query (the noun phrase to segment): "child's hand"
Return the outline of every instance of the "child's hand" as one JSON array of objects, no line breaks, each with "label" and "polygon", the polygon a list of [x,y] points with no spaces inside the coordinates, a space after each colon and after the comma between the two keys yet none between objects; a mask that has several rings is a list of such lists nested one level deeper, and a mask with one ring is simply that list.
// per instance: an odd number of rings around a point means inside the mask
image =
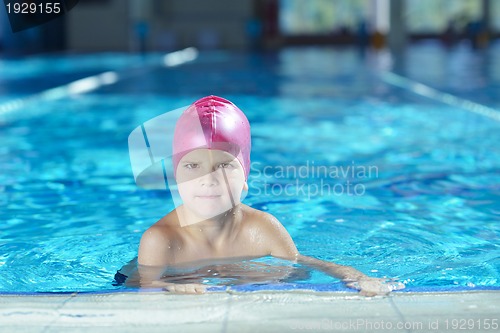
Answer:
[{"label": "child's hand", "polygon": [[202,294],[206,292],[207,287],[206,285],[193,283],[189,284],[184,284],[170,283],[159,281],[153,281],[152,286],[156,287],[160,287],[167,291],[175,293],[186,294]]},{"label": "child's hand", "polygon": [[359,290],[361,295],[369,297],[380,295],[385,295],[389,294],[392,290],[400,290],[405,288],[405,284],[390,279],[380,278],[365,277],[355,281],[346,283],[347,287]]}]

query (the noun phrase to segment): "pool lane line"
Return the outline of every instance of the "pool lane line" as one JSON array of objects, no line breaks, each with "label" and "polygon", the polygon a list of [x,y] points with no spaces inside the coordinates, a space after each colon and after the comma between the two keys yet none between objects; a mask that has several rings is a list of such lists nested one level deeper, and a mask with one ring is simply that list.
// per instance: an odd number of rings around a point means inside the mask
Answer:
[{"label": "pool lane line", "polygon": [[37,116],[47,113],[39,109],[35,112],[31,112],[30,114],[27,114],[22,110],[30,104],[41,103],[52,100],[56,100],[75,95],[83,94],[97,89],[103,86],[116,83],[119,79],[117,72],[109,71],[100,74],[77,80],[61,86],[49,89],[33,95],[18,98],[0,104],[0,124],[4,124],[15,120],[33,116]]},{"label": "pool lane line", "polygon": [[192,46],[181,50],[169,53],[164,55],[161,62],[152,61],[135,66],[129,67],[121,73],[114,71],[110,71],[84,78],[53,88],[29,96],[17,98],[0,104],[0,125],[20,119],[43,115],[48,112],[40,109],[34,112],[27,114],[23,111],[29,104],[40,103],[56,100],[89,93],[105,86],[114,84],[121,80],[131,77],[130,70],[139,68],[148,69],[152,69],[161,65],[165,67],[175,67],[195,60],[198,56],[198,50]]},{"label": "pool lane line", "polygon": [[459,107],[463,109],[492,119],[496,121],[500,122],[500,111],[487,106],[440,91],[429,86],[405,77],[399,75],[392,72],[385,72],[380,75],[382,80],[386,83],[408,90],[418,95],[453,106]]}]

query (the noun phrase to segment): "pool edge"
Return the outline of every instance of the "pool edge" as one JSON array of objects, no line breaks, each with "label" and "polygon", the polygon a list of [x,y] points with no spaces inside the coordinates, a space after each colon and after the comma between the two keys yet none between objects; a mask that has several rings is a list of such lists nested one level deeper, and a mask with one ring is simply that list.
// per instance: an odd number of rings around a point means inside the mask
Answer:
[{"label": "pool edge", "polygon": [[[339,327],[346,331],[370,331],[365,325],[394,325],[391,331],[409,332],[421,330],[446,331],[461,320],[472,325],[491,325],[492,320],[499,321],[500,305],[500,291],[405,293],[395,293],[385,297],[364,297],[352,292],[315,292],[303,291],[216,292],[199,295],[182,295],[156,291],[132,293],[76,294],[36,296],[14,295],[0,297],[0,325],[5,328],[33,332],[63,332],[70,328],[107,330],[111,327],[120,328],[120,332],[154,331],[167,327],[192,332],[250,332],[258,329],[266,331],[313,330],[335,330]],[[415,325],[410,328],[403,325]],[[439,329],[433,329],[436,324]]]}]

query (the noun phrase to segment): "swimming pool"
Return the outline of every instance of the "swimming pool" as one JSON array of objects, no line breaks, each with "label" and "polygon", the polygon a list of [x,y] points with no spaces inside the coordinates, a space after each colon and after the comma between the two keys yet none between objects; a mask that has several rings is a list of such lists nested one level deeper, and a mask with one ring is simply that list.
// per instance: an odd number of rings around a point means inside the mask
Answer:
[{"label": "swimming pool", "polygon": [[[500,82],[500,46],[478,53],[461,47],[448,52],[431,45],[419,45],[396,61],[384,53],[364,54],[355,49],[289,49],[274,53],[254,55],[222,52],[201,53],[194,61],[175,67],[162,66],[162,55],[154,54],[143,57],[120,54],[44,57],[0,61],[1,112],[0,197],[2,220],[0,239],[0,292],[85,292],[123,290],[124,286],[112,286],[114,273],[136,255],[141,233],[173,207],[167,191],[142,191],[134,182],[128,155],[127,136],[140,124],[167,111],[189,104],[203,95],[216,94],[234,101],[248,115],[252,128],[253,145],[250,190],[245,203],[274,214],[283,222],[302,253],[352,266],[370,275],[396,277],[407,284],[407,291],[499,289],[500,153],[498,148],[500,123],[495,119],[500,103],[497,93]],[[339,281],[318,272],[301,269],[308,274],[291,280],[238,286],[239,290],[283,289],[346,290]],[[52,89],[100,73],[102,84],[79,95]],[[273,260],[265,258],[256,262],[275,264]],[[244,271],[256,266],[249,263],[242,265]]]}]

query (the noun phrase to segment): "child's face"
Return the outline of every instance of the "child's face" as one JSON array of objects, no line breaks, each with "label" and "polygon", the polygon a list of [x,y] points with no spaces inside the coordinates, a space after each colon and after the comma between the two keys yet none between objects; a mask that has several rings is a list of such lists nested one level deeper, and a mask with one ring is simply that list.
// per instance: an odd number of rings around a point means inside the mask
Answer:
[{"label": "child's face", "polygon": [[232,155],[227,152],[220,150],[197,149],[183,156],[178,165],[176,172],[176,179],[180,195],[183,201],[185,207],[198,216],[204,219],[212,218],[225,212],[240,203],[242,191],[247,189],[244,170],[239,161]]}]

